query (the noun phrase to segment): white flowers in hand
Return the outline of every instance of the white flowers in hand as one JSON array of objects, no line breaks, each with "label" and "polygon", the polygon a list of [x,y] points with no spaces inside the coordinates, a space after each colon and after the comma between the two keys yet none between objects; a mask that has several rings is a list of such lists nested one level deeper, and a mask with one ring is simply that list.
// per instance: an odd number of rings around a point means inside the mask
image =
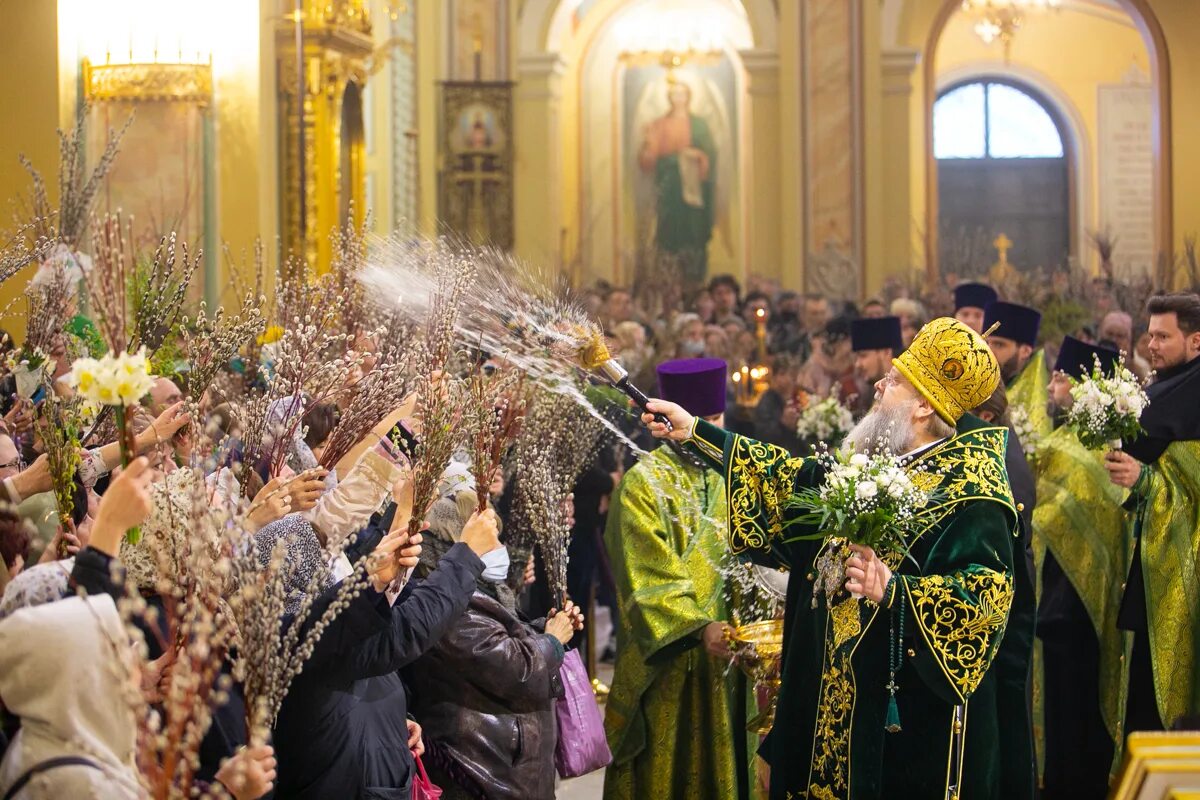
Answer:
[{"label": "white flowers in hand", "polygon": [[803,439],[825,442],[838,442],[853,428],[853,417],[849,409],[843,406],[835,394],[808,405],[802,410],[797,421],[797,435]]},{"label": "white flowers in hand", "polygon": [[1081,442],[1090,449],[1100,449],[1107,443],[1135,437],[1141,432],[1140,417],[1150,401],[1137,378],[1126,368],[1122,357],[1112,375],[1106,375],[1101,371],[1098,361],[1091,374],[1078,381],[1072,380],[1071,394],[1073,403],[1067,417],[1067,425],[1073,429]]},{"label": "white flowers in hand", "polygon": [[144,346],[135,353],[125,353],[115,356],[111,351],[101,359],[79,358],[73,364],[67,380],[85,400],[103,405],[135,405],[151,390],[154,378],[150,370]]}]

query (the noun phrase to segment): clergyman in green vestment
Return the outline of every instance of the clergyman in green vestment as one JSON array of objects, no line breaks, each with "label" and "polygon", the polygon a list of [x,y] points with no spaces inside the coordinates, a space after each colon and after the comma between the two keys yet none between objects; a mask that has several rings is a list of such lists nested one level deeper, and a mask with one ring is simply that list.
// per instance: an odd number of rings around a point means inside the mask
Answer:
[{"label": "clergyman in green vestment", "polygon": [[[997,362],[980,335],[956,320],[941,318],[926,325],[877,387],[877,404],[846,440],[861,453],[883,446],[904,456],[911,473],[936,499],[920,512],[923,527],[908,538],[906,553],[855,548],[845,562],[846,588],[831,597],[813,595],[816,561],[832,543],[803,537],[817,532],[795,524],[797,513],[788,501],[800,488],[820,486],[823,478],[819,460],[792,458],[778,448],[725,432],[670,403],[653,401],[648,408],[669,418],[672,429],[643,415],[653,435],[683,442],[726,476],[731,548],[758,561],[790,568],[781,685],[774,727],[760,751],[771,767],[770,793],[773,800],[865,798],[1023,798],[1032,795],[1032,769],[1001,769],[1001,737],[1030,735],[1028,731],[1003,731],[995,697],[1004,662],[997,657],[1014,595],[1014,532],[1018,526],[1004,462],[1007,429],[992,427],[965,412],[988,398],[1000,380]],[[1029,664],[1007,665],[1025,674]]]},{"label": "clergyman in green vestment", "polygon": [[[721,566],[726,556],[727,511],[723,479],[677,445],[661,446],[641,458],[624,477],[612,499],[605,538],[621,611],[617,661],[604,722],[614,761],[605,775],[605,800],[641,800],[647,798],[734,800],[749,793],[749,739],[744,720],[748,691],[731,666],[725,629],[728,617]],[[725,405],[726,363],[718,359],[688,359],[664,363],[658,367],[661,392],[684,403],[695,413],[720,424]],[[734,693],[742,686],[742,705]]]}]

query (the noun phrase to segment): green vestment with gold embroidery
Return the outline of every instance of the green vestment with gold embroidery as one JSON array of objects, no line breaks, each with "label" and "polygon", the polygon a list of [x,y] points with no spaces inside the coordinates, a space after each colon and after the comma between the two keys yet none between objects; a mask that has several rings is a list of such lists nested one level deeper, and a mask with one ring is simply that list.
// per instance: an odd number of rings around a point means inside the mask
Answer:
[{"label": "green vestment with gold embroidery", "polygon": [[[1029,662],[1007,664],[998,653],[1014,595],[1014,534],[1018,523],[1005,468],[1007,429],[990,427],[969,414],[958,423],[956,435],[917,454],[909,463],[927,471],[913,478],[936,485],[938,501],[923,512],[925,528],[909,542],[909,557],[881,553],[900,579],[887,607],[841,593],[828,605],[824,597],[813,606],[814,563],[825,543],[796,537],[816,532],[789,524],[794,514],[786,502],[799,488],[817,486],[824,476],[816,459],[791,459],[785,451],[698,422],[691,444],[725,474],[730,508],[730,544],[734,551],[762,563],[791,567],[786,613],[782,681],[774,728],[760,752],[771,765],[771,797],[776,800],[851,798],[1007,798],[1028,796],[1032,789],[1032,763],[1025,769],[1001,769],[1001,739],[1006,736],[1029,737],[1029,731],[1004,731],[999,721],[997,687],[1003,680],[1024,681]],[[884,732],[888,706],[890,623],[904,611],[905,620],[896,696],[902,729],[894,733]]]},{"label": "green vestment with gold embroidery", "polygon": [[716,472],[686,461],[669,447],[663,445],[640,459],[623,479],[612,498],[605,537],[619,602],[619,644],[614,676],[605,714],[605,729],[614,759],[605,776],[605,800],[640,800],[644,798],[737,799],[739,786],[734,747],[749,744],[744,719],[735,720],[737,673],[701,647],[701,632],[711,622],[728,620],[721,566],[726,553],[727,513],[724,482]]}]

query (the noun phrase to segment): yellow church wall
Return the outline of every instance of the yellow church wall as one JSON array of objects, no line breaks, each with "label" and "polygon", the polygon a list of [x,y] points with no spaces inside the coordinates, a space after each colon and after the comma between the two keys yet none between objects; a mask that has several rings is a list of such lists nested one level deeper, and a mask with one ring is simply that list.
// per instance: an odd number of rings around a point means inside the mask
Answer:
[{"label": "yellow church wall", "polygon": [[779,183],[777,212],[768,203],[758,202],[754,214],[779,214],[779,240],[774,250],[768,249],[769,241],[764,243],[764,251],[760,255],[762,260],[774,259],[778,264],[778,273],[785,288],[796,290],[802,289],[806,246],[804,235],[803,147],[801,102],[800,3],[795,2],[778,4],[780,35],[778,39],[779,77],[779,165],[775,172]]},{"label": "yellow church wall", "polygon": [[1173,231],[1177,256],[1181,252],[1184,236],[1200,234],[1200,192],[1195,191],[1200,176],[1200,50],[1197,46],[1197,34],[1200,30],[1200,4],[1194,0],[1156,0],[1152,5],[1166,35],[1171,67],[1171,104],[1173,213]]},{"label": "yellow church wall", "polygon": [[884,155],[884,138],[888,135],[883,124],[885,112],[883,86],[880,3],[864,3],[862,9],[862,84],[863,174],[859,176],[864,212],[863,297],[867,297],[878,290],[889,275],[909,268],[908,252],[899,252],[888,236],[888,228],[884,225],[885,213],[884,193],[875,188],[883,185],[887,167]]},{"label": "yellow church wall", "polygon": [[[6,121],[0,128],[0,203],[0,231],[9,231],[12,226],[10,199],[27,196],[30,186],[28,174],[17,160],[18,153],[24,153],[44,174],[52,201],[57,199],[58,142],[54,132],[59,125],[58,84],[57,9],[53,2],[10,2],[3,5],[3,39],[0,48],[0,107],[5,109]],[[18,300],[12,307],[12,312],[0,314],[0,326],[18,341],[23,340],[25,330],[24,305]],[[0,311],[20,296],[33,268],[29,267],[0,286]]]},{"label": "yellow church wall", "polygon": [[[1066,10],[1032,20],[1017,34],[1012,51],[1012,63],[1029,72],[1055,73],[1054,85],[1080,109],[1079,117],[1085,120],[1091,155],[1091,173],[1095,175],[1095,84],[1101,82],[1119,82],[1136,59],[1145,72],[1153,67],[1144,45],[1142,31],[1102,21],[1103,10],[1087,14]],[[1187,189],[1200,173],[1200,147],[1194,134],[1200,124],[1200,54],[1194,46],[1194,32],[1200,29],[1200,4],[1192,0],[1137,0],[1151,10],[1162,30],[1169,62],[1170,96],[1171,222],[1173,246],[1178,254],[1184,236],[1200,229],[1200,197]],[[926,107],[923,70],[928,59],[931,33],[945,8],[958,4],[944,0],[905,0],[900,12],[895,45],[919,50],[921,61],[912,76],[909,109],[908,190],[916,263],[925,264],[926,208],[928,195]],[[968,43],[961,24],[952,17],[937,51],[936,71],[945,74],[950,63],[962,68],[970,62],[969,49],[983,46]],[[900,214],[902,203],[889,184],[885,187],[885,215]],[[1003,67],[1003,54],[998,48],[978,62]],[[1066,31],[1057,26],[1069,18],[1079,24]],[[1091,75],[1091,89],[1083,89],[1087,75]],[[1096,81],[1096,75],[1111,76],[1111,80]]]}]

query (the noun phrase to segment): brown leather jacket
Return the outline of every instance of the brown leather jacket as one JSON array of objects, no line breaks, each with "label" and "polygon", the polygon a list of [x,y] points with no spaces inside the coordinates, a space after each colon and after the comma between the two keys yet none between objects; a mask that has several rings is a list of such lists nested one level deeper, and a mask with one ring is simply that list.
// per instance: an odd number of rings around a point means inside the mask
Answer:
[{"label": "brown leather jacket", "polygon": [[422,725],[429,758],[475,796],[490,798],[549,799],[555,796],[554,754],[558,738],[554,699],[563,694],[559,673],[563,652],[557,641],[517,618],[494,599],[477,591],[472,597],[467,611],[437,645],[410,667],[407,676],[412,695],[411,714]]}]

